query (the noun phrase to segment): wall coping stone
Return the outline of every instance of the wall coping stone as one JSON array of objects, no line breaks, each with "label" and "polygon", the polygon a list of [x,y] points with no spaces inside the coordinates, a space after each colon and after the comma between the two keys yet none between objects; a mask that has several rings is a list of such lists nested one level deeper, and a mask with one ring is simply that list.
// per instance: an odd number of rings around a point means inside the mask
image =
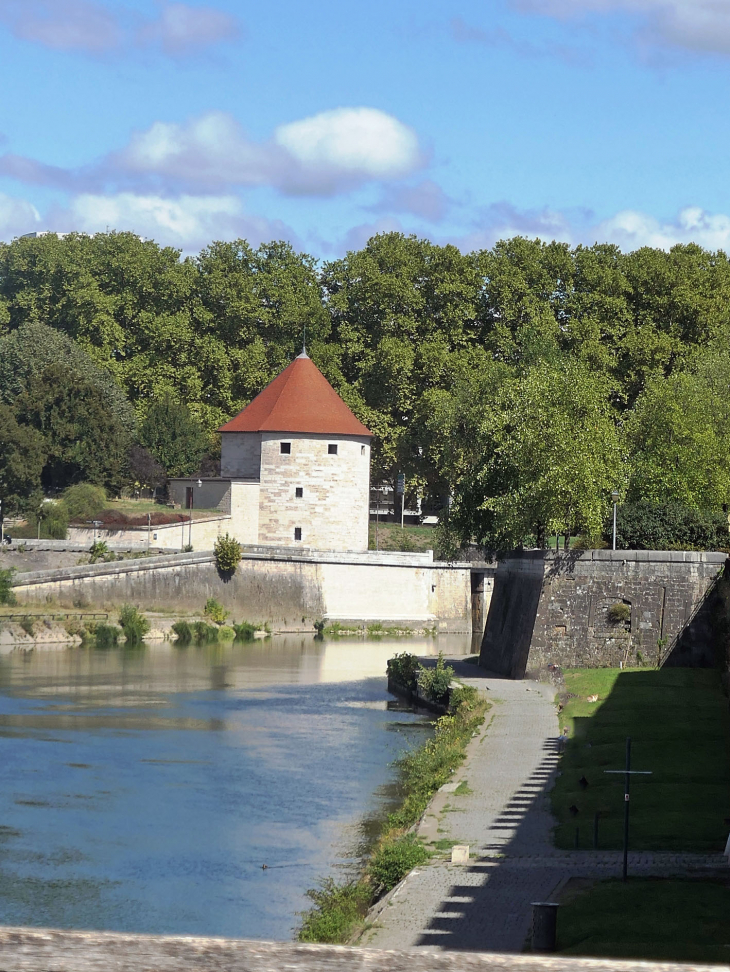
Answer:
[{"label": "wall coping stone", "polygon": [[277,972],[283,968],[294,972],[485,972],[691,972],[716,972],[718,965],[687,965],[666,961],[659,963],[635,960],[589,959],[556,955],[487,953],[422,949],[403,951],[328,945],[186,936],[159,936],[109,932],[0,927],[0,962],[4,972],[120,972],[244,972]]},{"label": "wall coping stone", "polygon": [[572,551],[566,554],[543,550],[532,550],[514,551],[505,556],[502,562],[517,561],[543,562],[552,564],[606,561],[616,563],[649,562],[672,563],[708,563],[722,565],[728,560],[728,554],[720,551],[661,551],[639,550],[616,550],[596,549],[588,550]]}]

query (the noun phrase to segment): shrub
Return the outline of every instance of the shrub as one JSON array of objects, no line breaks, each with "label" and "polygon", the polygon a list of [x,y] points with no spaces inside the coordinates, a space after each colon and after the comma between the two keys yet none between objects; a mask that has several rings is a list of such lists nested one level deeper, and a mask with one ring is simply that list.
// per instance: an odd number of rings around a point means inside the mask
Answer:
[{"label": "shrub", "polygon": [[242,554],[240,544],[227,533],[217,539],[214,546],[214,553],[218,570],[223,574],[233,574],[235,571],[241,559]]},{"label": "shrub", "polygon": [[5,605],[13,605],[18,602],[12,590],[12,579],[14,572],[14,568],[0,569],[0,604]]},{"label": "shrub", "polygon": [[90,559],[90,563],[95,563],[99,560],[108,561],[113,556],[106,542],[102,541],[94,541],[89,549]]},{"label": "shrub", "polygon": [[193,624],[193,629],[196,642],[200,644],[214,643],[218,641],[219,635],[219,628],[202,621],[198,621]]},{"label": "shrub", "polygon": [[99,623],[93,632],[95,637],[96,647],[102,649],[111,649],[117,647],[119,635],[119,630],[116,626],[102,623]]},{"label": "shrub", "polygon": [[[617,549],[694,550],[707,550],[726,549],[730,544],[730,537],[726,515],[718,512],[702,512],[679,503],[671,503],[659,505],[643,500],[619,506],[617,512]],[[610,543],[612,539],[612,520],[604,527],[604,539]]]},{"label": "shrub", "polygon": [[107,497],[104,488],[90,483],[78,483],[67,488],[63,494],[63,501],[68,512],[70,519],[76,521],[84,521],[93,520],[107,506]]},{"label": "shrub", "polygon": [[368,872],[373,883],[374,894],[379,897],[386,893],[394,887],[415,867],[423,863],[428,859],[429,855],[421,842],[416,839],[414,835],[409,834],[392,841],[385,841],[375,852],[368,866]]},{"label": "shrub", "polygon": [[209,598],[206,602],[204,610],[204,615],[209,618],[214,622],[218,624],[223,624],[229,613],[215,598]]},{"label": "shrub", "polygon": [[424,697],[434,702],[442,702],[447,696],[454,673],[453,667],[445,665],[443,652],[439,652],[437,663],[434,668],[426,668],[420,665],[417,675],[418,688]]},{"label": "shrub", "polygon": [[417,677],[420,666],[417,658],[415,655],[405,652],[397,654],[387,662],[387,670],[388,678],[411,691],[415,691],[417,686]]},{"label": "shrub", "polygon": [[233,641],[236,636],[236,632],[234,628],[230,626],[222,625],[218,630],[218,637],[219,641]]},{"label": "shrub", "polygon": [[479,703],[479,695],[477,689],[473,686],[458,686],[451,691],[450,700],[450,713],[454,714],[460,711],[469,712],[473,711]]},{"label": "shrub", "polygon": [[190,644],[193,638],[193,630],[189,622],[182,620],[172,624],[172,630],[176,637],[176,643],[180,645],[186,645]]},{"label": "shrub", "polygon": [[254,639],[256,630],[256,626],[245,621],[234,626],[236,640],[249,641]]},{"label": "shrub", "polygon": [[32,619],[25,616],[20,622],[20,626],[26,634],[27,634],[31,637],[33,637],[35,633],[34,623]]},{"label": "shrub", "polygon": [[43,503],[39,510],[29,515],[27,520],[29,529],[35,537],[39,535],[38,524],[40,518],[40,539],[66,539],[69,519],[67,508],[62,501]]},{"label": "shrub", "polygon": [[146,617],[133,605],[126,604],[121,607],[119,618],[119,623],[124,633],[128,645],[136,645],[140,644],[144,636],[150,629],[150,623]]},{"label": "shrub", "polygon": [[607,615],[607,619],[610,624],[615,625],[624,624],[630,621],[631,617],[631,606],[623,602],[618,602],[613,604],[608,608]]},{"label": "shrub", "polygon": [[368,888],[361,883],[353,882],[338,886],[332,878],[326,878],[320,887],[308,890],[306,894],[314,902],[314,907],[303,915],[302,925],[298,934],[298,939],[303,942],[340,943],[346,942],[357,924],[366,915],[370,900]]}]

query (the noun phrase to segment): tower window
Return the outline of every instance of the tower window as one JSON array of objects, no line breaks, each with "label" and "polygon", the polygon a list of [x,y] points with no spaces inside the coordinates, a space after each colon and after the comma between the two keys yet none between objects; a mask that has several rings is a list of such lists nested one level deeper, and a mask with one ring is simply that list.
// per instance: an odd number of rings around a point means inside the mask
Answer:
[{"label": "tower window", "polygon": [[303,498],[303,488],[301,487],[296,487],[295,492],[296,499],[297,498]]},{"label": "tower window", "polygon": [[337,455],[338,453],[338,445],[336,444],[328,444],[328,454],[331,455]]},{"label": "tower window", "polygon": [[280,442],[280,454],[291,454],[291,442]]},{"label": "tower window", "polygon": [[361,445],[361,455],[365,455],[366,449],[365,445]]},{"label": "tower window", "polygon": [[302,528],[300,527],[295,527],[294,532],[294,537],[295,541],[301,541],[302,537]]}]

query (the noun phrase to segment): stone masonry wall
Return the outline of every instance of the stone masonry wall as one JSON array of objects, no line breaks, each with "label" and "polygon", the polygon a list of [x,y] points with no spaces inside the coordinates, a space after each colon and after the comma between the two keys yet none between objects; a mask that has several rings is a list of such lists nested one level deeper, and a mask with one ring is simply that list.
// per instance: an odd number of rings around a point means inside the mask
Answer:
[{"label": "stone masonry wall", "polygon": [[[557,555],[543,551],[528,551],[510,556],[499,565],[480,657],[482,667],[513,677],[522,677],[526,670],[552,664],[567,667],[593,667],[664,663],[670,656],[672,664],[714,665],[714,649],[701,613],[708,608],[707,599],[725,565],[726,555],[718,553],[596,550]],[[629,616],[626,621],[612,622],[609,613],[612,605],[625,604]]]},{"label": "stone masonry wall", "polygon": [[[320,550],[364,551],[368,548],[370,443],[368,437],[340,437],[317,435],[263,433],[261,452],[261,484],[259,518],[259,544],[291,546],[300,543],[304,547]],[[291,454],[281,454],[281,442],[291,443]],[[328,444],[337,445],[337,455],[328,454]],[[295,541],[295,528],[302,528],[301,541]],[[304,492],[300,499],[296,495],[297,486]]]}]

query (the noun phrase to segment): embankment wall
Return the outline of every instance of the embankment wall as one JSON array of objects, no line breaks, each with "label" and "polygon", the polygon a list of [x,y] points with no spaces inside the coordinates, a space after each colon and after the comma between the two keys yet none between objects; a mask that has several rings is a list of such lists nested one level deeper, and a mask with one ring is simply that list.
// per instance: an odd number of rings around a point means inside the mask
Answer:
[{"label": "embankment wall", "polygon": [[246,551],[233,576],[221,576],[211,553],[166,556],[21,574],[15,576],[13,590],[21,604],[35,605],[84,603],[109,606],[129,602],[149,611],[198,612],[207,599],[214,596],[238,619],[269,622],[281,630],[311,627],[314,620],[394,624],[417,628],[436,626],[440,631],[471,631],[471,565],[436,563],[426,554],[362,553],[345,554],[252,548]]},{"label": "embankment wall", "polygon": [[[522,678],[527,670],[554,664],[563,667],[596,667],[645,664],[714,666],[717,662],[712,627],[714,588],[725,567],[726,554],[710,552],[590,550],[557,554],[546,551],[518,551],[499,563],[480,655],[480,666],[512,678]],[[612,621],[610,608],[617,604],[626,605],[626,621]]]}]

